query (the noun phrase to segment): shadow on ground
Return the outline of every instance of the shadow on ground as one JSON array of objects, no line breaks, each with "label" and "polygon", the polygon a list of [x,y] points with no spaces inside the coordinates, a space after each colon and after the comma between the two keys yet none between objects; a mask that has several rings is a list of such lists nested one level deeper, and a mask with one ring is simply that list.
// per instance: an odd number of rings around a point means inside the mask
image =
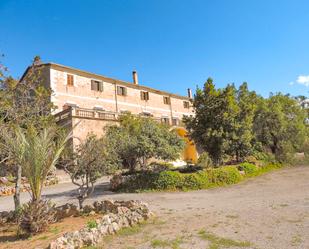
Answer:
[{"label": "shadow on ground", "polygon": [[[93,193],[90,198],[94,198],[101,195],[104,191],[104,195],[113,195],[118,193],[110,191],[110,185],[108,182],[104,182],[97,185],[96,185]],[[53,199],[53,198],[68,197],[75,197],[78,193],[78,188],[76,185],[76,189],[71,190],[57,193],[43,195],[44,198]]]}]

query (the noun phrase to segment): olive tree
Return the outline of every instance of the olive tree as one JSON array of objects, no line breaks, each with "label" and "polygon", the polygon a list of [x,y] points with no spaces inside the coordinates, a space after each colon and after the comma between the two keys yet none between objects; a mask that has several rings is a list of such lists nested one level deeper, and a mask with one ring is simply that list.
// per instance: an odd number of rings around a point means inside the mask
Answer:
[{"label": "olive tree", "polygon": [[68,148],[69,150],[63,160],[62,163],[65,171],[70,175],[72,183],[78,186],[78,194],[77,198],[79,202],[80,209],[83,209],[83,204],[86,199],[91,196],[94,190],[94,185],[98,179],[104,175],[112,174],[118,166],[119,161],[117,155],[110,148],[106,142],[104,138],[98,138],[93,134],[88,134],[87,138],[83,141],[75,148],[73,152]]}]

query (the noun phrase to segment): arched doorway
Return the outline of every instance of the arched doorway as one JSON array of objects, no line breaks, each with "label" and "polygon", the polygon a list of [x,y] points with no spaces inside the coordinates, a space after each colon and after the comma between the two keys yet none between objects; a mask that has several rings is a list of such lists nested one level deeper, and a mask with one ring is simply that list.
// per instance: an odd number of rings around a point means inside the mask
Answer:
[{"label": "arched doorway", "polygon": [[196,147],[193,141],[191,141],[188,137],[186,129],[182,127],[174,127],[176,128],[172,128],[172,130],[175,130],[179,136],[183,137],[186,143],[185,147],[183,152],[182,159],[187,162],[190,161],[193,163],[196,163],[198,158]]}]

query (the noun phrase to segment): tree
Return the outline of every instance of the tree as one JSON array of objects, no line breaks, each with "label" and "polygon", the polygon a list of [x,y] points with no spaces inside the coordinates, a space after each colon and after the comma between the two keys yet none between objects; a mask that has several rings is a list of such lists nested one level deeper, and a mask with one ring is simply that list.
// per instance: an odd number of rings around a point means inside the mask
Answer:
[{"label": "tree", "polygon": [[160,124],[150,118],[145,118],[134,116],[130,114],[126,114],[121,117],[119,126],[111,126],[106,129],[106,139],[119,157],[124,168],[128,168],[130,171],[134,171],[138,166],[144,170],[147,166],[148,160],[152,158],[164,160],[174,160],[179,158],[181,152],[184,147],[184,141],[174,131],[170,131],[166,125]]},{"label": "tree", "polygon": [[295,99],[279,93],[280,94],[273,95],[261,102],[258,107],[254,120],[254,131],[257,141],[261,142],[265,149],[269,149],[271,153],[275,155],[277,160],[282,161],[286,161],[294,152],[299,150],[302,147],[307,135],[307,128],[305,123],[306,115],[306,111],[302,109]]},{"label": "tree", "polygon": [[[51,90],[44,85],[44,78],[40,66],[40,60],[38,56],[36,56],[31,67],[29,67],[26,75],[19,81],[18,81],[7,75],[7,68],[0,63],[0,128],[5,130],[13,135],[14,135],[16,125],[22,128],[26,128],[30,125],[43,128],[55,122],[51,113],[52,108],[53,110],[53,105],[50,101]],[[15,179],[16,177],[14,200],[16,211],[20,206],[20,194],[22,170],[21,165],[11,159],[9,164],[13,164],[15,169]],[[1,161],[8,163],[9,157],[1,149]]]},{"label": "tree", "polygon": [[235,97],[236,91],[234,85],[229,85],[223,89],[216,89],[212,79],[208,77],[203,89],[197,89],[196,94],[193,100],[193,105],[195,112],[195,116],[184,119],[191,138],[196,142],[199,147],[208,152],[215,165],[219,165],[222,161],[224,154],[232,154],[233,143],[236,135],[235,130],[237,127],[236,119],[239,112],[239,108]]},{"label": "tree", "polygon": [[22,128],[18,126],[15,126],[12,133],[11,129],[8,133],[5,128],[1,133],[6,142],[2,146],[6,151],[10,158],[20,165],[29,182],[31,192],[32,202],[38,202],[41,198],[42,189],[48,173],[56,164],[59,159],[61,154],[64,149],[67,142],[70,139],[71,135],[65,135],[59,131],[59,129],[55,126],[41,129],[33,126],[29,126],[26,128]]},{"label": "tree", "polygon": [[244,160],[246,156],[252,154],[254,148],[253,139],[254,141],[253,125],[253,121],[256,109],[258,104],[259,98],[255,92],[251,92],[248,90],[248,86],[245,81],[239,88],[236,93],[236,99],[238,107],[238,111],[235,122],[235,135],[233,138],[231,149],[231,154],[236,156],[236,161],[238,162]]},{"label": "tree", "polygon": [[85,199],[91,196],[94,190],[94,184],[101,176],[113,173],[118,167],[119,161],[117,155],[110,148],[103,138],[98,138],[92,134],[88,134],[86,140],[82,142],[74,149],[73,154],[69,152],[63,161],[63,165],[65,170],[70,176],[73,184],[77,185],[79,188],[78,192],[79,192],[77,199],[78,199],[80,209],[82,209]]}]

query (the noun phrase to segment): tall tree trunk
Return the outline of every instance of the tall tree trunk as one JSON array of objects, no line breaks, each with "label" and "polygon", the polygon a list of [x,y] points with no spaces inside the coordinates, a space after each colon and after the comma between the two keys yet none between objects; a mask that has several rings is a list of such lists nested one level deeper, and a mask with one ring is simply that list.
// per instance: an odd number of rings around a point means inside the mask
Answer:
[{"label": "tall tree trunk", "polygon": [[20,199],[21,184],[22,170],[21,166],[19,164],[17,167],[15,187],[14,202],[15,207],[15,211],[17,211],[20,207],[21,206]]}]

